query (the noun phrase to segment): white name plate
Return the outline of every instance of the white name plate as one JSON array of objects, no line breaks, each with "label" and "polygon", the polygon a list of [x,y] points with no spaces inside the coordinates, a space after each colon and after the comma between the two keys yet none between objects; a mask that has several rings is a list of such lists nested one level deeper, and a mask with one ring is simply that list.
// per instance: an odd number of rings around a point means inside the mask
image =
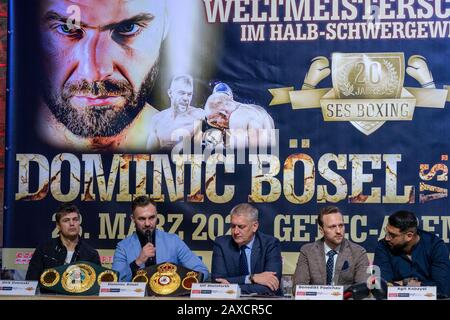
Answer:
[{"label": "white name plate", "polygon": [[193,283],[192,285],[190,298],[202,298],[206,299],[210,298],[215,299],[215,298],[226,299],[238,299],[240,296],[240,287],[236,284],[226,284],[204,283]]},{"label": "white name plate", "polygon": [[36,293],[36,289],[39,281],[16,281],[4,280],[0,280],[0,295],[7,296],[34,296]]},{"label": "white name plate", "polygon": [[343,286],[336,286],[314,285],[297,285],[295,292],[295,300],[343,300]]},{"label": "white name plate", "polygon": [[388,287],[388,292],[387,296],[388,300],[437,300],[437,292],[435,286],[411,287],[391,286],[393,287]]},{"label": "white name plate", "polygon": [[108,297],[145,297],[146,285],[148,285],[144,282],[102,282],[100,287],[99,296]]}]

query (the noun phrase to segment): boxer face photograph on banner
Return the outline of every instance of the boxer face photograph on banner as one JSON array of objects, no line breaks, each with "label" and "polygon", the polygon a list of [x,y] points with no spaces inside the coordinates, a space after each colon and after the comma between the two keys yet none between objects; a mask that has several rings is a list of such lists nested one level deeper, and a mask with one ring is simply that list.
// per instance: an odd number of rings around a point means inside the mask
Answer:
[{"label": "boxer face photograph on banner", "polygon": [[135,140],[147,140],[141,137],[148,129],[148,123],[144,123],[151,115],[149,111],[151,107],[147,104],[148,95],[152,88],[157,74],[160,49],[168,27],[166,1],[113,1],[46,1],[41,1],[40,16],[42,35],[42,47],[46,71],[43,87],[43,99],[39,132],[43,134],[48,142],[61,146],[72,146],[82,150],[123,149],[126,144],[136,144]]}]

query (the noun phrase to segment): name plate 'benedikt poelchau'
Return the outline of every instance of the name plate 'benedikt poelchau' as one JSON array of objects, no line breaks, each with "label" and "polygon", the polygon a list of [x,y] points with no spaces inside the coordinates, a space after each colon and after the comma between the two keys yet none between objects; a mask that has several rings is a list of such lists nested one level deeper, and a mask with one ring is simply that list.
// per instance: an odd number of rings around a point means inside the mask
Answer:
[{"label": "name plate 'benedikt poelchau'", "polygon": [[343,300],[343,286],[336,286],[314,285],[297,285],[295,293],[295,300]]}]

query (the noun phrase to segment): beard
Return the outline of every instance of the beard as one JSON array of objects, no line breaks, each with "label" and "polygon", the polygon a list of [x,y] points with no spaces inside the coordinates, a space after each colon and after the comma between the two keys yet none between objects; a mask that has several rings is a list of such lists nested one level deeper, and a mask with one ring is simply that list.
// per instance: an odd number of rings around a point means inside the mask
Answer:
[{"label": "beard", "polygon": [[409,243],[402,243],[392,246],[388,245],[391,251],[394,255],[401,255],[404,251],[408,244]]},{"label": "beard", "polygon": [[181,104],[177,104],[175,108],[176,113],[184,113],[188,111],[189,105],[190,104],[185,105],[180,103]]},{"label": "beard", "polygon": [[[47,79],[47,84],[44,90],[44,99],[50,110],[57,120],[75,135],[85,138],[104,137],[111,137],[117,135],[125,129],[137,116],[142,110],[152,90],[158,71],[158,62],[156,62],[151,69],[143,82],[139,91],[135,91],[129,82],[122,80],[109,80],[89,82],[85,80],[66,82],[63,87],[62,91],[58,92],[51,87],[49,79]],[[77,95],[98,96],[122,96],[125,100],[125,105],[121,106],[110,105],[102,106],[94,106],[76,107],[71,104],[70,99]]]}]

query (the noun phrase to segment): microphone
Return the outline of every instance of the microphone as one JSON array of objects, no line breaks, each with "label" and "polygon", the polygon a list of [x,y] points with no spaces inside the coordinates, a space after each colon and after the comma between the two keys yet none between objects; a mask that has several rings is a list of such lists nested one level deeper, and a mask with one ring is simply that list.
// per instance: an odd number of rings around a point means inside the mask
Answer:
[{"label": "microphone", "polygon": [[353,292],[351,291],[345,291],[343,297],[344,300],[347,300],[353,297]]},{"label": "microphone", "polygon": [[387,291],[388,285],[386,281],[382,278],[379,278],[379,285],[372,289],[371,292],[373,296],[376,300],[383,300],[387,299]]},{"label": "microphone", "polygon": [[147,243],[152,243],[153,245],[152,238],[152,234],[153,234],[152,230],[148,229],[150,230],[146,230],[145,232],[145,236],[147,241]]},{"label": "microphone", "polygon": [[[360,300],[368,298],[371,296],[377,300],[383,300],[387,299],[387,283],[383,278],[378,278],[379,284],[373,288],[369,288],[367,283],[363,282],[354,284],[347,288],[344,292],[344,301],[351,298],[354,300]],[[371,284],[376,284],[373,280]]]},{"label": "microphone", "polygon": [[[145,231],[145,235],[147,243],[152,243],[150,244],[154,245],[153,240],[153,230],[150,229]],[[146,266],[152,265],[156,264],[155,257],[154,255],[153,257],[149,257],[147,261],[146,262]]]},{"label": "microphone", "polygon": [[361,282],[363,283],[358,283],[354,284],[347,288],[344,292],[344,300],[348,299],[353,298],[353,300],[360,300],[364,299],[368,297],[370,293],[370,291],[365,282]]}]

